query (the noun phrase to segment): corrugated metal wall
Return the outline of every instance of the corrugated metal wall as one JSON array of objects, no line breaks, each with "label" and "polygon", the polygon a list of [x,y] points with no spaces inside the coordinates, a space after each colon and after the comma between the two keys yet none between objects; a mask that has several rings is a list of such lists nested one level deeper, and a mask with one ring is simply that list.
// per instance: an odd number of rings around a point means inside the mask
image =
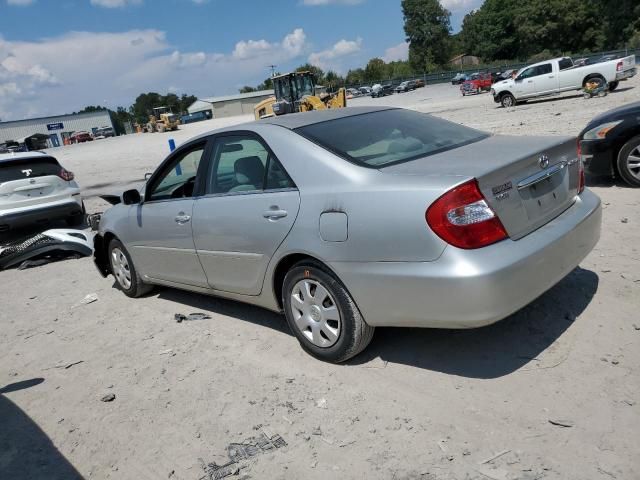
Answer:
[{"label": "corrugated metal wall", "polygon": [[264,99],[269,98],[274,95],[268,95],[264,96],[218,102],[213,104],[214,116],[216,118],[235,116],[246,114],[253,114],[254,107]]},{"label": "corrugated metal wall", "polygon": [[[10,140],[17,141],[37,133],[44,134],[49,136],[56,135],[58,145],[63,145],[63,140],[62,133],[70,133],[76,131],[85,131],[92,132],[92,129],[108,126],[113,127],[110,117],[107,111],[49,117],[0,123],[0,143]],[[48,130],[47,126],[55,124],[63,124],[61,129]],[[51,139],[51,146],[55,146],[55,140]]]}]

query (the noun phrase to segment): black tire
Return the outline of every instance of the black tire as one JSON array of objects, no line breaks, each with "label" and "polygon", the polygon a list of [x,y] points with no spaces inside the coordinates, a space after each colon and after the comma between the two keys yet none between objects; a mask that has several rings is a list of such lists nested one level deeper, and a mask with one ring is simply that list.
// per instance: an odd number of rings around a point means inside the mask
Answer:
[{"label": "black tire", "polygon": [[583,84],[583,88],[587,86],[585,85],[590,82],[596,82],[600,85],[598,86],[603,86],[607,83],[606,82],[605,78],[598,74],[594,74],[584,79]]},{"label": "black tire", "polygon": [[503,93],[500,98],[501,105],[505,108],[515,107],[517,104],[517,102],[514,96],[510,93]]},{"label": "black tire", "polygon": [[[311,355],[320,360],[335,363],[341,363],[353,357],[365,349],[372,339],[375,328],[368,325],[365,321],[351,296],[340,280],[321,264],[313,261],[302,261],[293,266],[286,275],[283,283],[282,298],[286,318],[290,328],[304,350]],[[297,284],[302,281],[310,281],[318,284],[328,292],[332,298],[327,299],[334,303],[340,316],[339,330],[337,339],[332,345],[325,347],[315,345],[296,324],[292,306],[292,295]]]},{"label": "black tire", "polygon": [[619,82],[617,81],[613,81],[608,84],[609,90],[609,91],[614,92],[612,91],[616,90],[619,85]]},{"label": "black tire", "polygon": [[640,149],[640,134],[630,139],[621,149],[618,155],[616,165],[616,169],[622,179],[628,184],[633,187],[640,187],[640,179],[637,175],[639,174],[634,175],[629,167],[627,159],[632,152],[637,149]]},{"label": "black tire", "polygon": [[[108,255],[109,265],[116,282],[117,287],[126,295],[132,298],[136,298],[146,294],[153,290],[153,286],[143,282],[140,277],[127,250],[121,242],[115,238],[110,241],[108,248]],[[116,267],[114,264],[114,251],[116,249],[126,257],[130,279],[130,286],[125,286],[118,276],[116,271]]]}]

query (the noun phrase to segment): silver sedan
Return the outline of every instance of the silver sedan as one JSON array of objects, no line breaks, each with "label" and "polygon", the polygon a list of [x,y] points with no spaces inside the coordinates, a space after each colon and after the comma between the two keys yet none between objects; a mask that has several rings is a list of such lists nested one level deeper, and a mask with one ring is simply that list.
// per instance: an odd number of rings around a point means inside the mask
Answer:
[{"label": "silver sedan", "polygon": [[119,288],[129,297],[137,297],[160,285],[220,296],[282,312],[304,350],[321,359],[341,363],[365,349],[377,326],[474,328],[501,320],[534,300],[573,270],[598,243],[601,221],[600,199],[585,188],[583,171],[573,138],[494,136],[421,113],[393,108],[349,108],[282,116],[212,132],[188,141],[171,154],[141,189],[124,192],[121,202],[104,213],[95,242],[95,261],[102,275],[114,274]]}]

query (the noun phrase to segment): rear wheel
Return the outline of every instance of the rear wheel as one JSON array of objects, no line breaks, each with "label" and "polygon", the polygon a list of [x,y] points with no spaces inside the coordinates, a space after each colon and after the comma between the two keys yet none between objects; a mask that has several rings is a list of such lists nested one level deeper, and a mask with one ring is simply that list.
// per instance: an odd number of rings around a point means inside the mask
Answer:
[{"label": "rear wheel", "polygon": [[151,291],[154,288],[150,285],[143,283],[138,273],[128,252],[122,243],[116,239],[112,239],[108,247],[110,266],[118,287],[124,294],[132,298],[139,297]]},{"label": "rear wheel", "polygon": [[617,170],[623,180],[630,185],[634,187],[640,187],[640,135],[631,139],[623,146],[618,155],[617,164]]},{"label": "rear wheel", "polygon": [[501,104],[504,108],[508,108],[513,107],[516,105],[516,100],[514,96],[510,93],[506,93],[501,96]]},{"label": "rear wheel", "polygon": [[354,301],[347,290],[337,278],[320,264],[312,261],[305,261],[294,265],[285,277],[283,288],[283,304],[288,324],[304,350],[318,359],[335,363],[343,362],[356,355],[366,348],[373,336],[374,328],[366,324]]},{"label": "rear wheel", "polygon": [[617,81],[612,81],[614,82],[610,82],[608,86],[609,86],[609,91],[613,91],[619,86],[619,82]]}]

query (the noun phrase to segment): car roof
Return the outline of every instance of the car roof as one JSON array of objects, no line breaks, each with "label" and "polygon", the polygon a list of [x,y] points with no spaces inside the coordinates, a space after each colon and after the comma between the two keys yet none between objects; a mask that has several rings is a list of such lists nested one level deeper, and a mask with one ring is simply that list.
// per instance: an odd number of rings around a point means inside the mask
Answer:
[{"label": "car roof", "polygon": [[39,151],[32,151],[30,152],[20,152],[0,153],[0,163],[7,161],[19,159],[39,158],[46,157],[51,157],[47,153]]},{"label": "car roof", "polygon": [[261,123],[271,124],[290,129],[294,129],[307,126],[332,120],[382,111],[396,109],[393,107],[350,107],[346,108],[331,109],[297,113],[267,118],[259,121]]}]

